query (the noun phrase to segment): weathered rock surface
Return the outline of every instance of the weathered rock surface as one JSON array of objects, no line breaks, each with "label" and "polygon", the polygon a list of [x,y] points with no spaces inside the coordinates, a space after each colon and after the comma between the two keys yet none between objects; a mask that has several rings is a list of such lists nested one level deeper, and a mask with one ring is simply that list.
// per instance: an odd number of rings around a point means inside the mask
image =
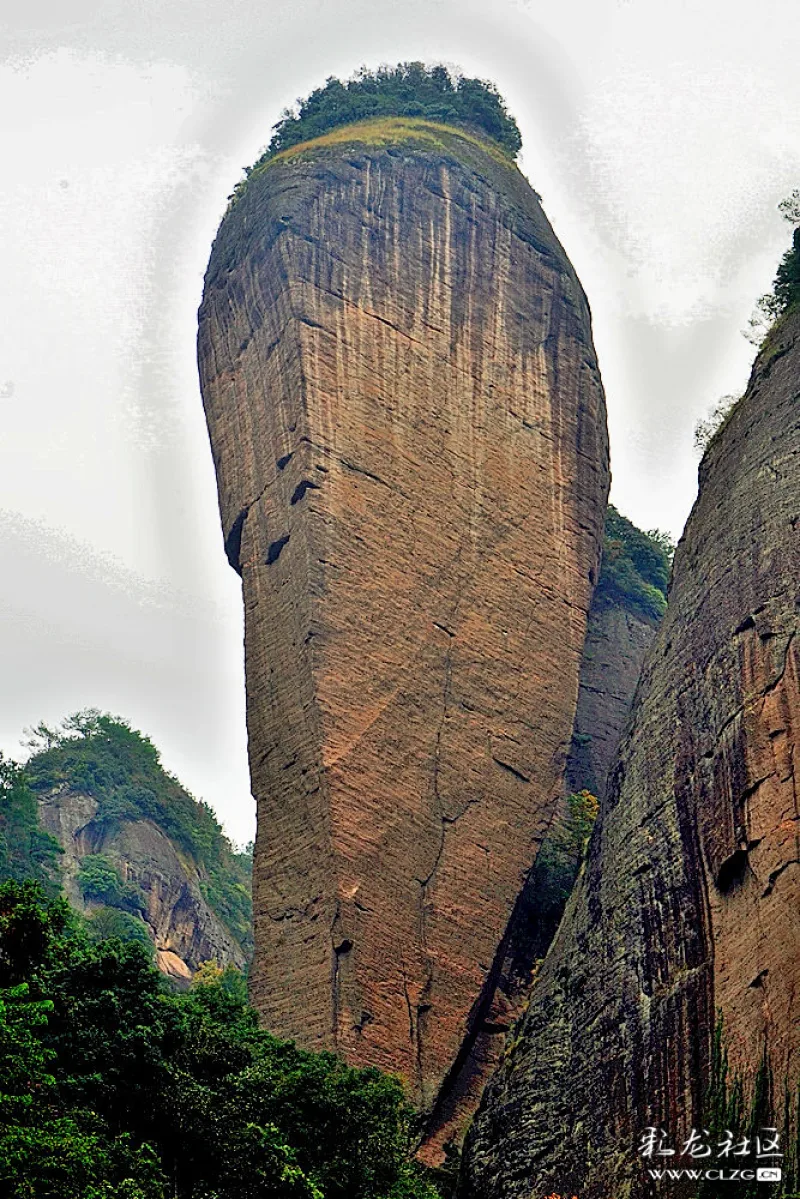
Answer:
[{"label": "weathered rock surface", "polygon": [[115,826],[95,820],[99,804],[93,797],[61,787],[39,797],[39,814],[42,827],[56,838],[64,851],[60,861],[60,878],[65,895],[76,909],[91,914],[99,905],[85,901],[77,876],[82,862],[88,855],[103,854],[118,870],[122,880],[138,888],[146,905],[142,914],[154,943],[158,967],[180,984],[188,984],[194,971],[204,960],[244,967],[245,953],[203,897],[198,870],[154,822],[147,820],[126,821]]},{"label": "weathered rock surface", "polygon": [[676,556],[668,611],[645,664],[631,724],[623,741],[582,875],[505,1060],[487,1089],[466,1146],[462,1199],[514,1199],[556,1191],[591,1198],[653,1194],[635,1149],[646,1126],[661,1126],[672,1143],[700,1124],[716,1011],[721,1011],[732,1068],[752,1078],[765,1048],[781,1097],[784,1081],[796,1086],[799,1065],[800,867],[797,775],[798,674],[797,633],[800,572],[800,315],[793,315],[757,360],[747,393],[708,450],[700,470],[700,493]]},{"label": "weathered rock surface", "polygon": [[255,957],[250,993],[267,1026],[277,1034],[401,1073],[429,1111],[490,1014],[511,914],[560,792],[577,696],[578,670],[600,545],[608,479],[604,407],[584,295],[529,186],[508,160],[456,133],[421,125],[413,146],[383,122],[385,145],[354,129],[350,143],[322,138],[252,174],[215,240],[200,313],[199,362],[228,556],[243,578],[250,770],[259,813],[254,876]]},{"label": "weathered rock surface", "polygon": [[[426,1142],[421,1154],[424,1161],[437,1165],[448,1142],[459,1145],[480,1100],[483,1088],[499,1064],[515,1022],[522,1016],[530,995],[532,978],[553,937],[560,916],[543,903],[542,889],[548,890],[538,858],[519,895],[504,938],[504,949],[492,1000],[474,1038],[467,1042],[429,1121]],[[566,765],[565,790],[577,793],[585,789],[602,799],[607,776],[627,721],[646,651],[656,634],[657,624],[596,591],[589,611],[585,643],[580,665],[579,692],[572,739]],[[555,821],[564,816],[568,801],[564,795],[556,805]]]},{"label": "weathered rock surface", "polygon": [[566,781],[568,790],[576,792],[586,789],[600,799],[604,797],[607,777],[614,760],[629,713],[646,653],[655,636],[657,626],[620,603],[612,603],[595,595],[589,612],[586,639],[581,663],[578,700],[572,742],[567,760]]}]

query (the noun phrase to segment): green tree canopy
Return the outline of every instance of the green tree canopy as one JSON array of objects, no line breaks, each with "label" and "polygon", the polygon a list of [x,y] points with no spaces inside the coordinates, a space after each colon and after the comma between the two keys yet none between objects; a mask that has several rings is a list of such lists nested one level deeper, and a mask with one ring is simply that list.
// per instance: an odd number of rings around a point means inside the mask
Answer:
[{"label": "green tree canopy", "polygon": [[492,139],[514,157],[521,149],[521,137],[518,127],[494,85],[484,80],[451,74],[445,66],[426,67],[422,62],[405,62],[393,67],[384,66],[374,71],[363,68],[346,83],[333,76],[290,110],[285,110],[274,130],[268,149],[255,166],[282,150],[346,124],[377,116],[412,116],[466,127]]},{"label": "green tree canopy", "polygon": [[600,576],[596,591],[596,601],[601,604],[617,603],[652,621],[660,620],[666,608],[666,596],[674,547],[668,535],[657,530],[643,532],[609,504],[605,522],[603,555]]},{"label": "green tree canopy", "polygon": [[306,1052],[261,1030],[232,971],[204,970],[189,993],[171,994],[141,945],[114,939],[93,943],[62,901],[48,902],[38,885],[9,882],[0,887],[0,1193],[18,1199],[264,1199],[436,1199],[436,1193],[412,1160],[412,1114],[399,1081],[374,1069],[353,1070],[332,1054]]}]

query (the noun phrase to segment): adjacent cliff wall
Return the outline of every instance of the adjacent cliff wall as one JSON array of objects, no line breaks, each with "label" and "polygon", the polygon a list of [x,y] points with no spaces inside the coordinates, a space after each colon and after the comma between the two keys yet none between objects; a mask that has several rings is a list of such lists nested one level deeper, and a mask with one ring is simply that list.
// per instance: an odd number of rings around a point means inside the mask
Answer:
[{"label": "adjacent cliff wall", "polygon": [[567,763],[566,784],[569,791],[590,791],[601,800],[605,795],[606,783],[631,707],[645,656],[656,633],[657,624],[621,603],[612,603],[596,595],[590,608],[582,659],[575,724]]},{"label": "adjacent cliff wall", "polygon": [[502,152],[448,128],[402,119],[341,130],[283,154],[251,175],[214,241],[200,314],[199,365],[229,559],[243,580],[250,763],[259,821],[254,876],[255,955],[251,996],[270,1030],[308,1046],[337,1048],[353,1062],[376,1064],[406,1076],[421,1107],[430,1109],[492,1006],[509,919],[561,790],[577,695],[578,669],[599,554],[608,478],[604,406],[584,294],[529,185]]},{"label": "adjacent cliff wall", "polygon": [[712,443],[700,468],[700,494],[678,549],[667,613],[644,667],[633,720],[623,741],[584,871],[503,1064],[488,1087],[466,1146],[462,1199],[514,1199],[556,1191],[594,1199],[652,1194],[635,1148],[646,1125],[663,1126],[673,1144],[702,1123],[713,1028],[721,1011],[731,1068],[752,1078],[765,1049],[776,1081],[776,1100],[798,1080],[800,1039],[796,998],[800,975],[800,865],[796,751],[799,702],[797,640],[800,563],[800,315],[786,319],[756,362],[747,393]]},{"label": "adjacent cliff wall", "polygon": [[[553,860],[543,863],[539,856],[526,879],[506,931],[502,958],[492,999],[476,1029],[475,1037],[463,1045],[460,1058],[429,1119],[421,1155],[426,1162],[438,1165],[448,1143],[459,1146],[487,1082],[499,1064],[516,1021],[522,1016],[529,998],[532,979],[553,938],[566,901],[559,885],[554,894]],[[641,613],[631,601],[610,595],[602,588],[603,572],[601,567],[601,583],[595,591],[589,613],[579,675],[579,694],[564,783],[565,791],[575,793],[587,790],[602,800],[607,777],[629,715],[645,654],[656,634],[658,620]],[[561,796],[548,834],[558,836],[571,812],[567,794]],[[574,877],[580,865],[580,845],[575,848]]]}]

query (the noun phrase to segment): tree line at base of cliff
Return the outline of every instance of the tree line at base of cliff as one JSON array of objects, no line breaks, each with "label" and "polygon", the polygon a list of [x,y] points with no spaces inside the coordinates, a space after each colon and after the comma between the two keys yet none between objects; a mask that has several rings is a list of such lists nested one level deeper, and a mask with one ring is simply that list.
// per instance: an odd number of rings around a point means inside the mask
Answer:
[{"label": "tree line at base of cliff", "polygon": [[10,1199],[253,1199],[267,1195],[282,1199],[436,1199],[438,1193],[413,1162],[414,1116],[398,1080],[373,1069],[352,1070],[332,1054],[305,1052],[258,1029],[255,1013],[245,1005],[243,977],[234,969],[200,971],[190,992],[175,995],[150,963],[142,945],[112,939],[93,944],[64,899],[49,900],[36,883],[5,882],[0,889],[0,1191]]}]

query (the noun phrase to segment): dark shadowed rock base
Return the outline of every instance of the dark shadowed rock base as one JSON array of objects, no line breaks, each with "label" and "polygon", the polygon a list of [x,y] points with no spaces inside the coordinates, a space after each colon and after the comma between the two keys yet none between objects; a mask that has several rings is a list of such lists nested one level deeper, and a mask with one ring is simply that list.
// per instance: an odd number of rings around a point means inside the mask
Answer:
[{"label": "dark shadowed rock base", "polygon": [[581,664],[578,702],[573,737],[567,762],[566,783],[568,790],[576,792],[586,789],[600,799],[604,798],[608,773],[614,761],[622,734],[628,718],[646,653],[656,634],[656,625],[624,607],[596,597],[589,612],[586,639]]}]

